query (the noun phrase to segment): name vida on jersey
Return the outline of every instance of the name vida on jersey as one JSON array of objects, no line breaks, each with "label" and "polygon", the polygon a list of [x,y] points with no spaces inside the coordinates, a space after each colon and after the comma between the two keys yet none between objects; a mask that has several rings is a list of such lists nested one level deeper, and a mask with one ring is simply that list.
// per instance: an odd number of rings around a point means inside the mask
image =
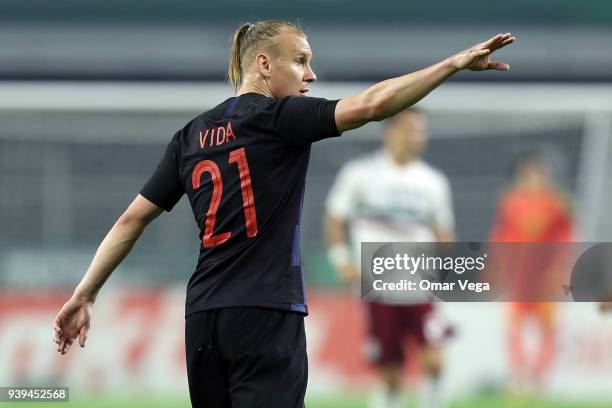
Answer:
[{"label": "name vida on jersey", "polygon": [[231,122],[228,122],[226,126],[219,127],[210,129],[205,129],[205,131],[200,131],[199,136],[200,148],[205,149],[206,147],[210,147],[222,145],[228,143],[231,139],[236,140],[236,136],[232,129]]}]

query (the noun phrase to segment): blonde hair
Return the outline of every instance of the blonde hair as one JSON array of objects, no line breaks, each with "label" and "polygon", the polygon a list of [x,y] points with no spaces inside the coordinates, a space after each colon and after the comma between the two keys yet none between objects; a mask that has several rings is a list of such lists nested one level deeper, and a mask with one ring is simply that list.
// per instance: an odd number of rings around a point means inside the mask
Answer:
[{"label": "blonde hair", "polygon": [[281,34],[286,31],[290,31],[299,35],[306,36],[299,25],[287,21],[271,20],[267,20],[254,23],[244,23],[236,30],[231,39],[231,47],[227,79],[236,91],[244,78],[245,65],[249,60],[254,50],[266,48],[274,45],[273,38]]}]

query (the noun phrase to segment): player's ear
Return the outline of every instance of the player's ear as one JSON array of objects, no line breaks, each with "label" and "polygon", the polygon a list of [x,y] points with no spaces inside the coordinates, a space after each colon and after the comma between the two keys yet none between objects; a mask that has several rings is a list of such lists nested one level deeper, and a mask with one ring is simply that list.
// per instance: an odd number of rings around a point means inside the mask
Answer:
[{"label": "player's ear", "polygon": [[264,78],[269,78],[271,69],[270,68],[270,59],[266,54],[262,53],[261,53],[256,56],[256,67],[258,71],[259,74]]}]

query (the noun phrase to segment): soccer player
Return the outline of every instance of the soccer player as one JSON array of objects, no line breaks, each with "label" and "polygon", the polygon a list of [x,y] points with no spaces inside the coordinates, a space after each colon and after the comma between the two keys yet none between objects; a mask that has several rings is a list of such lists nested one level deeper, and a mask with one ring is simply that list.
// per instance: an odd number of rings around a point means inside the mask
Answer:
[{"label": "soccer player", "polygon": [[[329,194],[327,201],[326,228],[330,256],[336,270],[348,284],[359,278],[359,249],[361,242],[419,242],[452,241],[454,237],[454,222],[450,189],[446,176],[423,161],[421,157],[427,138],[425,117],[419,110],[412,108],[395,115],[384,124],[384,149],[350,161],[343,166]],[[420,408],[438,407],[439,379],[442,369],[442,343],[444,330],[428,330],[427,325],[433,326],[433,304],[421,303],[397,305],[368,302],[366,306],[369,337],[365,356],[377,367],[384,389],[373,395],[372,408],[391,408],[402,406],[402,370],[407,340],[413,340],[426,375],[420,387]]]},{"label": "soccer player", "polygon": [[[513,185],[501,196],[491,234],[491,242],[571,242],[575,235],[570,207],[566,198],[554,184],[548,167],[540,152],[533,151],[521,154],[515,164]],[[508,304],[508,351],[510,358],[512,385],[523,390],[542,387],[546,375],[554,359],[555,349],[556,304],[552,302],[514,302]],[[546,291],[545,285],[554,279],[554,274],[561,274],[568,267],[558,263],[563,261],[563,250],[559,249],[553,253],[540,253],[535,257],[523,258],[517,257],[507,260],[511,263],[505,267],[516,278],[515,289],[521,291],[542,289]],[[533,356],[525,350],[525,328],[528,321],[534,322],[540,334],[540,338],[537,353]],[[560,277],[557,281],[559,289],[563,283]]]},{"label": "soccer player", "polygon": [[173,136],[157,169],[102,242],[83,278],[54,321],[54,338],[59,352],[66,353],[76,339],[84,347],[95,300],[103,284],[129,252],[147,225],[164,211],[170,211],[183,195],[187,195],[200,231],[201,246],[198,262],[187,288],[185,334],[188,378],[191,401],[194,407],[302,407],[307,381],[307,361],[303,318],[307,313],[300,257],[300,216],[311,144],[318,141],[393,115],[418,101],[459,70],[508,70],[508,64],[489,60],[489,54],[515,41],[511,33],[499,34],[423,70],[381,82],[354,96],[339,100],[305,97],[316,77],[311,67],[312,52],[304,32],[295,24],[279,21],[264,21],[240,26],[232,38],[228,80],[237,87],[237,94],[191,120]]}]

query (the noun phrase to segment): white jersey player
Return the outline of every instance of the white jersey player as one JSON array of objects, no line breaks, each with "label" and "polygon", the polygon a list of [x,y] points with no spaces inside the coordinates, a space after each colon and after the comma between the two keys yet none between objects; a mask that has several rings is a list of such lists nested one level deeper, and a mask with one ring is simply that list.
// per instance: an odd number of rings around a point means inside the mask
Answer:
[{"label": "white jersey player", "polygon": [[[420,158],[426,143],[426,125],[424,115],[414,108],[400,113],[388,121],[384,130],[384,149],[348,162],[341,170],[329,194],[326,205],[326,228],[330,258],[335,268],[343,279],[350,283],[359,280],[360,242],[428,242],[453,240],[454,221],[449,183],[444,174],[426,163]],[[418,347],[427,376],[420,393],[420,407],[437,407],[438,383],[442,365],[440,341],[445,329],[436,328],[436,324],[429,319],[433,308],[431,304],[391,305],[373,302],[366,304],[369,330],[368,358],[379,370],[385,388],[373,401],[373,408],[401,406],[401,375],[406,338],[412,338]]]}]

